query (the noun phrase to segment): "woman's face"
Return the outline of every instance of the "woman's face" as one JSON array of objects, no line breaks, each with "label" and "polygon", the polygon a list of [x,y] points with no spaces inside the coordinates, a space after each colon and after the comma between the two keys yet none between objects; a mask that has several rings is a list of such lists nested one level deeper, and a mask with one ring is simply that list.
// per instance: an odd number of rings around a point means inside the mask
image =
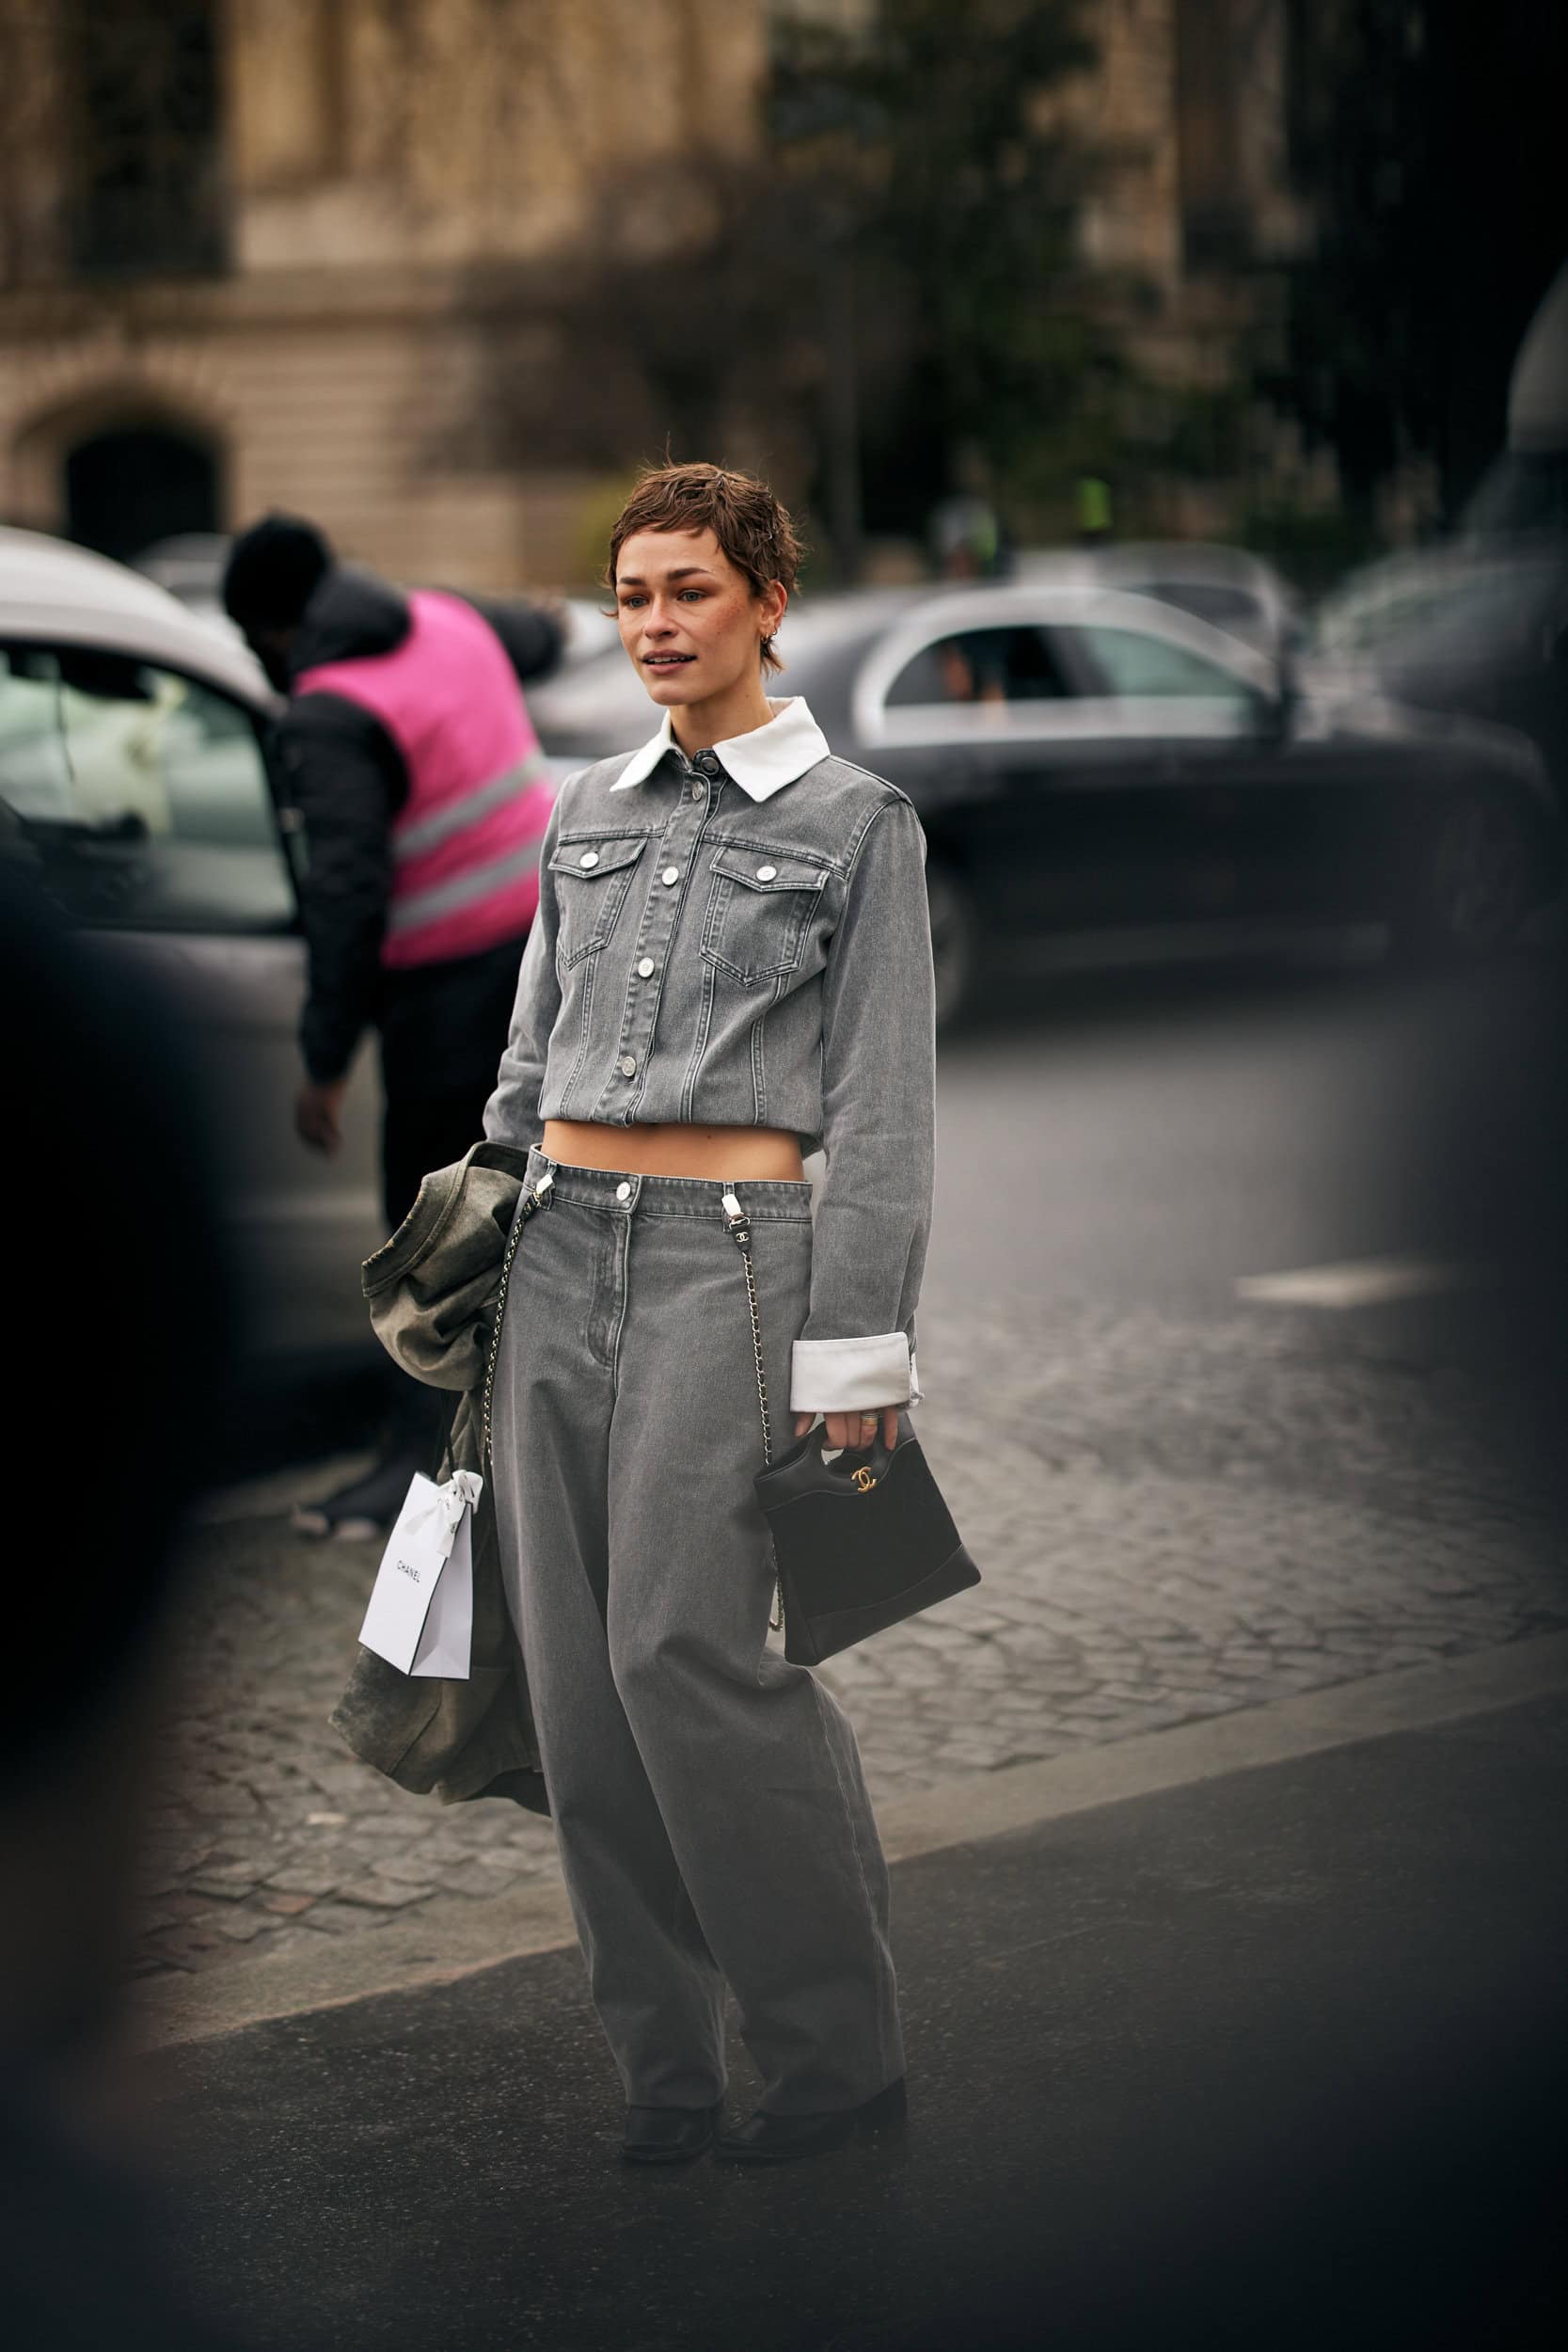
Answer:
[{"label": "woman's face", "polygon": [[694,532],[642,532],[626,539],[619,552],[616,578],[616,606],[621,641],[655,703],[665,708],[695,704],[724,693],[758,675],[761,643],[778,627],[787,597],[776,581],[760,596],[721,549],[712,530]]}]

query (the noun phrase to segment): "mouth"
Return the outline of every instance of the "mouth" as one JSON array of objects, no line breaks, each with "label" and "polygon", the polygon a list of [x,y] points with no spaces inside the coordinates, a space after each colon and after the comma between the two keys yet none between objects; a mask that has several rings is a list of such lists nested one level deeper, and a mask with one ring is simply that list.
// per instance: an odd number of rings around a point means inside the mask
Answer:
[{"label": "mouth", "polygon": [[655,671],[669,671],[687,665],[695,660],[696,656],[678,653],[654,653],[642,658],[642,666]]}]

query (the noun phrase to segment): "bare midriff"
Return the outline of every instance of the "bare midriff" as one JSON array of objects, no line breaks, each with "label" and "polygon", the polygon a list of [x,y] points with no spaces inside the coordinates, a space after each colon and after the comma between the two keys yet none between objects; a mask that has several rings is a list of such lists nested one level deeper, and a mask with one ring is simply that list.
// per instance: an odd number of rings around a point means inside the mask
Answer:
[{"label": "bare midriff", "polygon": [[757,1181],[803,1181],[803,1171],[799,1137],[794,1131],[754,1126],[642,1122],[623,1125],[546,1118],[541,1141],[544,1153],[562,1164],[622,1170],[631,1173]]}]

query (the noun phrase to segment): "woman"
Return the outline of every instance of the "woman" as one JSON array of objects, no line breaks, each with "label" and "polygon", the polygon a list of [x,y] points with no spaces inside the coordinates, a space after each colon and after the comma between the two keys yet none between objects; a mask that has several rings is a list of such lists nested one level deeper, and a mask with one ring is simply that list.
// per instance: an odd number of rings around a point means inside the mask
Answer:
[{"label": "woman", "polygon": [[[773,1582],[767,1528],[752,1482],[764,1458],[763,1413],[779,1454],[786,1401],[799,1437],[822,1414],[828,1447],[868,1445],[917,1394],[912,1340],[933,1183],[934,991],[921,825],[905,794],[832,755],[801,700],[769,703],[762,687],[800,557],[788,516],[762,483],[703,464],[646,474],[612,530],[609,570],[623,645],[664,719],[647,744],[569,778],[555,804],[542,848],[541,893],[485,1136],[531,1146],[525,1194],[550,1177],[517,1250],[496,1371],[493,1473],[511,1605],[524,1644],[545,1773],[594,2003],[626,2087],[627,2159],[677,2162],[713,2143],[723,2089],[722,1998],[727,1979],[765,2086],[759,2111],[717,2146],[739,2161],[780,2162],[874,2132],[902,2116],[904,2062],[887,1930],[888,1879],[848,1721],[816,1678],[766,1645]],[[726,1193],[751,1219],[762,1353],[757,1361],[742,1258],[727,1231]],[[800,1155],[821,1145],[828,1159],[815,1211]]]}]

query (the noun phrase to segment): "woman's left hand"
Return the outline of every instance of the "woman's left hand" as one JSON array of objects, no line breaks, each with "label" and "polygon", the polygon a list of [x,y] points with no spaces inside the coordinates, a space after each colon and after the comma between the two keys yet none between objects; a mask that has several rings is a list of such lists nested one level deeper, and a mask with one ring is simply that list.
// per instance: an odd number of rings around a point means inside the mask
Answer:
[{"label": "woman's left hand", "polygon": [[[825,1414],[825,1447],[830,1450],[847,1448],[860,1450],[869,1447],[876,1438],[879,1420],[885,1443],[890,1450],[895,1444],[900,1406],[892,1405],[878,1408],[853,1412]],[[794,1432],[796,1438],[807,1434],[816,1417],[814,1412],[801,1411],[795,1414]]]}]

